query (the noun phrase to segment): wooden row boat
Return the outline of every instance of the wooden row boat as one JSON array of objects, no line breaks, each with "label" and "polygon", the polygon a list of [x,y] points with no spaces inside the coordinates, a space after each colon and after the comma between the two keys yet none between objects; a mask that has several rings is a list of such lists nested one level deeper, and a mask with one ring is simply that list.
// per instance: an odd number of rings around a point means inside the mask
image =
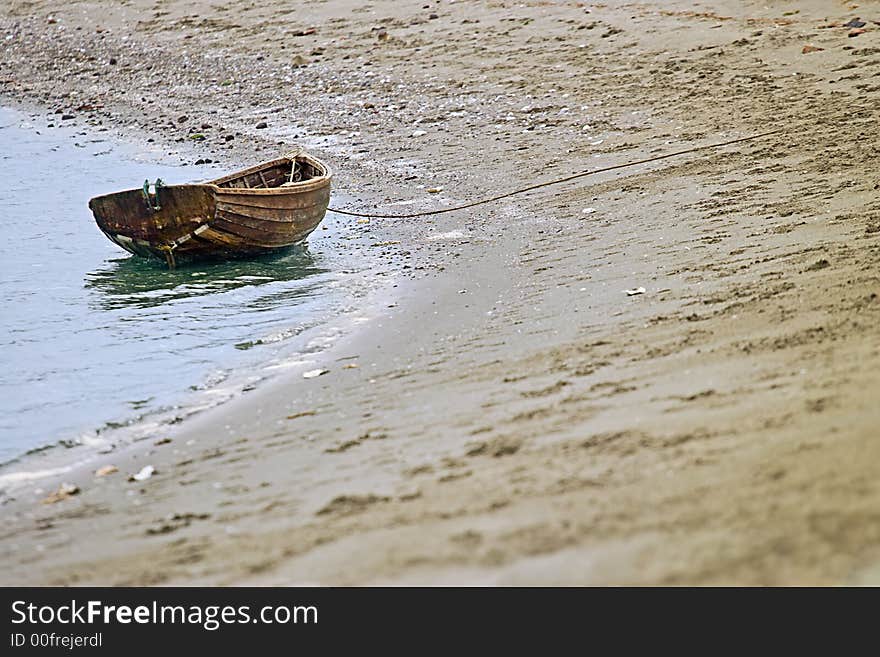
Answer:
[{"label": "wooden row boat", "polygon": [[159,180],[153,187],[147,182],[140,188],[91,198],[89,205],[99,227],[111,241],[137,256],[162,258],[172,269],[179,259],[226,258],[249,256],[277,251],[303,241],[318,225],[325,215],[329,202],[332,174],[328,166],[307,154],[299,153],[257,165],[203,184],[165,185]]}]

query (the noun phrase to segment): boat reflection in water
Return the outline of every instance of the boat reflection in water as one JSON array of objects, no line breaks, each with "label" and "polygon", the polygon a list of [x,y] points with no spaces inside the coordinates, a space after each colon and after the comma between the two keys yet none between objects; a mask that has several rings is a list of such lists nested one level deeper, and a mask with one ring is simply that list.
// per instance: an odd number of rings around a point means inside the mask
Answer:
[{"label": "boat reflection in water", "polygon": [[159,261],[129,256],[108,261],[101,268],[86,275],[85,288],[96,292],[90,305],[101,310],[146,309],[168,304],[208,317],[228,311],[237,315],[251,311],[270,311],[282,307],[289,312],[291,302],[316,294],[329,270],[319,266],[305,247],[290,247],[284,254],[252,257],[246,260],[223,260],[193,263],[171,271]]}]

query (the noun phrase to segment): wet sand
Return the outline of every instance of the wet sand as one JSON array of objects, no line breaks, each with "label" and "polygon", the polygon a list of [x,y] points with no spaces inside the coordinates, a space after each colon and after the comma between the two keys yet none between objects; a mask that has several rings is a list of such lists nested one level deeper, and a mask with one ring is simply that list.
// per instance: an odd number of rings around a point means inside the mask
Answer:
[{"label": "wet sand", "polygon": [[[151,139],[186,158],[240,163],[273,155],[293,142],[305,143],[337,171],[336,187],[356,210],[442,207],[548,178],[776,128],[785,134],[544,190],[471,211],[414,220],[351,221],[399,274],[397,295],[377,317],[290,376],[101,462],[120,468],[114,475],[66,477],[82,492],[54,504],[39,504],[57,481],[22,490],[4,504],[0,551],[4,584],[414,584],[877,584],[880,580],[880,407],[880,166],[876,130],[880,91],[880,2],[845,3],[661,2],[597,5],[534,2],[358,3],[335,0],[319,4],[139,2],[15,2],[0,9],[0,96],[138,139]],[[126,480],[146,464],[157,472],[143,483]],[[857,15],[868,22],[859,35],[842,25]],[[330,372],[307,380],[301,373],[317,367]]]}]

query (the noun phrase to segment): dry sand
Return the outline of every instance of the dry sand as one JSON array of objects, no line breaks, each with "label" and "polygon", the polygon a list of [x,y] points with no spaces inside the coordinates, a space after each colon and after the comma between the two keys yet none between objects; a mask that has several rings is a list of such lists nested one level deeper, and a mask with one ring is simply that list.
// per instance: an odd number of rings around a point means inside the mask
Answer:
[{"label": "dry sand", "polygon": [[[79,472],[80,494],[46,506],[32,489],[4,505],[0,553],[2,584],[353,584],[386,583],[566,584],[880,584],[880,163],[880,24],[880,3],[735,1],[607,3],[561,2],[278,2],[146,0],[12,1],[0,7],[0,93],[8,100],[77,114],[74,120],[176,148],[199,131],[198,155],[231,164],[260,159],[297,140],[331,163],[348,207],[366,210],[413,198],[399,210],[438,207],[564,174],[774,128],[783,135],[552,188],[479,209],[424,219],[354,224],[374,236],[404,273],[395,305],[311,364],[331,371],[315,380],[292,376],[179,426],[167,442],[105,456],[121,472],[100,478]],[[130,484],[124,475],[150,463],[158,473],[146,482]],[[868,24],[853,38],[841,24],[859,15]]]}]

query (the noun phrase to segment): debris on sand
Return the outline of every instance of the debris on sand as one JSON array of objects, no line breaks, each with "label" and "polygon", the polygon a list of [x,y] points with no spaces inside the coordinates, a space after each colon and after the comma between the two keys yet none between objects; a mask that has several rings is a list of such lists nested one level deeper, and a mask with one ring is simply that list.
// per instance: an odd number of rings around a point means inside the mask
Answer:
[{"label": "debris on sand", "polygon": [[153,465],[150,465],[145,466],[137,473],[129,476],[129,481],[145,481],[152,477],[156,471]]},{"label": "debris on sand", "polygon": [[843,23],[843,27],[856,28],[861,28],[865,26],[866,22],[862,21],[857,17],[844,24]]},{"label": "debris on sand", "polygon": [[806,271],[817,271],[826,268],[830,266],[830,262],[826,259],[823,258],[818,260],[812,264],[808,267],[807,267]]},{"label": "debris on sand", "polygon": [[371,494],[363,495],[341,495],[336,497],[316,512],[316,515],[348,515],[361,512],[372,505],[389,501],[390,497]]},{"label": "debris on sand", "polygon": [[519,451],[523,444],[523,439],[509,436],[502,436],[486,441],[482,441],[468,445],[466,455],[471,457],[478,456],[491,456],[497,458],[514,454]]},{"label": "debris on sand", "polygon": [[211,517],[209,513],[175,513],[167,515],[164,519],[153,526],[148,528],[145,533],[148,535],[159,535],[171,533],[179,529],[187,527],[195,520],[205,520]]},{"label": "debris on sand", "polygon": [[67,483],[62,483],[57,490],[42,500],[42,504],[53,504],[61,501],[79,493],[80,491],[79,487],[73,484]]},{"label": "debris on sand", "polygon": [[312,416],[316,415],[316,411],[312,410],[308,410],[288,415],[286,419],[290,420],[297,419],[303,417]]},{"label": "debris on sand", "polygon": [[639,288],[628,289],[624,291],[628,296],[632,296],[639,295],[646,293],[646,288],[642,287],[637,287]]},{"label": "debris on sand", "polygon": [[330,371],[326,369],[313,369],[315,370],[310,370],[303,373],[303,378],[309,379],[318,377],[324,375]]}]

